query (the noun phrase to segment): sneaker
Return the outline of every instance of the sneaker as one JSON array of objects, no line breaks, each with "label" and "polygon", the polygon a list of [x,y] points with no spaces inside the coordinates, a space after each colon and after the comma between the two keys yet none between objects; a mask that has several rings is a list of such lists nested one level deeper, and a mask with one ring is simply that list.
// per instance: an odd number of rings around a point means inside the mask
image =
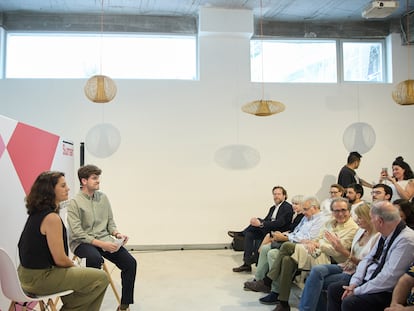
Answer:
[{"label": "sneaker", "polygon": [[265,284],[263,280],[259,280],[257,281],[245,282],[244,285],[244,290],[249,290],[253,291],[258,292],[270,293],[271,288]]},{"label": "sneaker", "polygon": [[274,292],[270,292],[268,295],[259,299],[260,303],[268,305],[273,305],[278,303],[279,302],[278,298],[278,294]]}]

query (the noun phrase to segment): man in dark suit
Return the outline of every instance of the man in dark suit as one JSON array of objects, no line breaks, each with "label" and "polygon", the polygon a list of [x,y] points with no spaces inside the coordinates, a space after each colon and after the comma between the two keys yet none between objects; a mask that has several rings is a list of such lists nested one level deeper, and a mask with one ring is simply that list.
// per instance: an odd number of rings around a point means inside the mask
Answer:
[{"label": "man in dark suit", "polygon": [[[276,204],[270,208],[268,213],[264,219],[258,218],[251,218],[249,226],[239,233],[244,236],[244,254],[243,258],[244,264],[233,269],[234,272],[251,272],[251,265],[257,262],[258,254],[257,250],[260,244],[257,240],[261,241],[267,233],[274,231],[278,231],[282,232],[287,231],[292,220],[293,214],[292,205],[286,201],[287,197],[287,191],[281,186],[275,186],[272,190],[274,203]],[[238,232],[228,231],[229,236],[233,237]]]}]

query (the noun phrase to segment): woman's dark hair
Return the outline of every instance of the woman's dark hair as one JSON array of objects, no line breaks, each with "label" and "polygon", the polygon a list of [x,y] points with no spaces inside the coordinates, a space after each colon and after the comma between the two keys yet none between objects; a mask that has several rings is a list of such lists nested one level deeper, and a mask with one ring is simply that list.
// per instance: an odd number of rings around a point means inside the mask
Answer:
[{"label": "woman's dark hair", "polygon": [[27,212],[30,215],[38,211],[46,209],[56,209],[55,194],[55,187],[61,177],[65,176],[63,172],[53,171],[45,171],[38,176],[32,186],[30,191],[25,200],[26,204]]},{"label": "woman's dark hair", "polygon": [[399,206],[400,209],[405,216],[405,221],[408,226],[412,228],[414,225],[414,205],[410,201],[403,199],[398,199],[393,201],[393,204]]},{"label": "woman's dark hair", "polygon": [[392,166],[396,165],[397,166],[401,167],[404,171],[404,180],[406,180],[414,178],[414,174],[411,168],[408,163],[404,161],[403,157],[399,156],[393,161]]}]

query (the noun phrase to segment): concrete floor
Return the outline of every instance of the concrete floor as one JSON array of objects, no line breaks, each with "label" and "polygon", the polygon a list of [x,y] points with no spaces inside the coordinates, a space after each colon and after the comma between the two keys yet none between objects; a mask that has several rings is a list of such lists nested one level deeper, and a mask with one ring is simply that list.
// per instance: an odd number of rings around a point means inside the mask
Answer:
[{"label": "concrete floor", "polygon": [[[266,294],[243,290],[243,282],[254,278],[254,271],[250,273],[232,273],[232,268],[241,264],[242,260],[242,252],[238,252],[228,249],[218,250],[148,251],[142,252],[138,251],[132,252],[138,262],[138,270],[135,291],[135,304],[130,306],[131,311],[164,311],[168,310],[179,311],[195,310],[200,311],[244,311],[259,311],[273,310],[275,306],[262,305],[258,300]],[[117,303],[112,290],[109,286],[101,310],[106,311],[116,311]],[[106,263],[120,294],[120,272],[111,262]],[[296,287],[292,292],[290,302],[293,311],[297,309],[299,291]]]}]

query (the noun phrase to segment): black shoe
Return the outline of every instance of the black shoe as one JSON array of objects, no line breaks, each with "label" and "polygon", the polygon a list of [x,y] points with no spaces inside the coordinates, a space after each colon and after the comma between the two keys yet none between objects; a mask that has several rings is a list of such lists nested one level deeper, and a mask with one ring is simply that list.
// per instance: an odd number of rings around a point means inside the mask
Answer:
[{"label": "black shoe", "polygon": [[228,231],[227,234],[232,238],[233,238],[237,235],[241,235],[242,232],[234,231]]},{"label": "black shoe", "polygon": [[268,305],[273,305],[278,303],[279,302],[278,298],[278,294],[277,294],[274,292],[270,292],[268,295],[259,299],[260,303]]},{"label": "black shoe", "polygon": [[235,272],[251,272],[252,270],[251,266],[246,264],[244,264],[240,266],[232,269],[234,273]]},{"label": "black shoe", "polygon": [[249,281],[244,283],[244,290],[249,290],[253,291],[258,292],[270,293],[271,288],[265,284],[263,280],[259,280],[257,281]]},{"label": "black shoe", "polygon": [[271,310],[274,311],[289,311],[291,310],[290,306],[283,306],[282,304],[278,304],[275,309]]}]

